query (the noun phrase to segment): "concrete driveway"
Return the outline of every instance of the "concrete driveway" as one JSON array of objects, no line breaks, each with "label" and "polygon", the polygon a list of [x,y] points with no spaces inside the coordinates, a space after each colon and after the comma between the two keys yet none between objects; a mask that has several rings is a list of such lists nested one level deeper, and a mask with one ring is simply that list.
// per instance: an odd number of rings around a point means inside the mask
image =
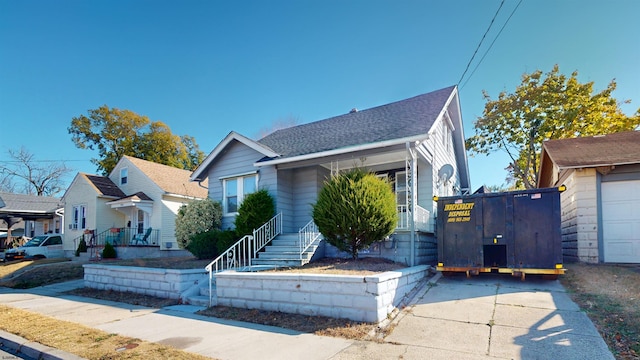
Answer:
[{"label": "concrete driveway", "polygon": [[461,359],[615,359],[590,320],[569,297],[559,281],[547,281],[530,277],[525,281],[503,275],[484,275],[468,278],[461,276],[441,278],[432,287],[426,287],[416,297],[411,305],[392,322],[393,330],[381,343],[357,342],[332,359],[424,359],[428,358]]}]

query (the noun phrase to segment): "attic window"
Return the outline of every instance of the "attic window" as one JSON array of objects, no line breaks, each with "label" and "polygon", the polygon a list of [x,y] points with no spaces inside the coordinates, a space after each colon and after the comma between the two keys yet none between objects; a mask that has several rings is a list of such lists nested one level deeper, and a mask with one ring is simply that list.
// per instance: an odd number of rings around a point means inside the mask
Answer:
[{"label": "attic window", "polygon": [[122,168],[120,171],[120,185],[123,185],[127,184],[128,180],[128,169],[126,168]]}]

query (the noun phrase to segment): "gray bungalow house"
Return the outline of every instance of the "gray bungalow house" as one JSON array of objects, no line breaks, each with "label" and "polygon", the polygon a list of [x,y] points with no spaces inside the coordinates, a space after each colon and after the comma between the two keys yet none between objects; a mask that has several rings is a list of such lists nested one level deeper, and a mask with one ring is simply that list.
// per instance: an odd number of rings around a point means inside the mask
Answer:
[{"label": "gray bungalow house", "polygon": [[[457,87],[453,86],[403,100],[365,110],[354,109],[347,113],[327,119],[279,130],[256,141],[235,132],[229,133],[213,150],[191,176],[191,181],[209,181],[209,197],[222,203],[224,213],[223,228],[231,227],[244,196],[258,189],[265,189],[275,198],[277,213],[281,214],[282,234],[295,234],[312,224],[312,207],[323,184],[333,174],[355,167],[365,168],[390,181],[397,196],[398,224],[396,231],[389,239],[381,239],[360,255],[384,257],[410,265],[434,263],[437,255],[434,235],[435,205],[433,195],[446,196],[467,192],[470,185],[461,114]],[[333,247],[325,247],[328,256],[340,256]]]}]

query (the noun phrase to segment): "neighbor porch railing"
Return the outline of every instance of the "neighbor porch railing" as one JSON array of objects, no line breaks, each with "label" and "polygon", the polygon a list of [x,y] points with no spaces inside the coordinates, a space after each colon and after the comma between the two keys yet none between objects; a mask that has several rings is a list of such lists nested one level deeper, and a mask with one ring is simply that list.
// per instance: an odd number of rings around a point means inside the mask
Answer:
[{"label": "neighbor porch railing", "polygon": [[299,238],[300,258],[301,262],[303,259],[303,254],[321,235],[319,231],[317,226],[312,219],[304,226],[299,230]]},{"label": "neighbor porch railing", "polygon": [[247,235],[240,239],[222,254],[215,259],[205,267],[209,274],[209,304],[212,305],[213,278],[213,274],[221,271],[233,269],[243,269],[250,268],[252,264],[252,259],[257,256],[257,253],[273,239],[282,232],[282,214],[279,213],[260,227],[254,230],[252,235]]},{"label": "neighbor porch railing", "polygon": [[[413,218],[414,220],[415,230],[428,232],[432,230],[429,227],[430,212],[427,210],[417,205],[416,204]],[[398,221],[397,230],[410,230],[411,226],[409,213],[406,205],[397,205],[398,213]]]},{"label": "neighbor porch railing", "polygon": [[[103,247],[107,242],[115,246],[158,246],[160,237],[160,229],[147,228],[140,234],[138,228],[121,228],[113,227],[99,232],[96,230],[87,230],[81,235],[73,240],[74,244],[74,249],[77,249],[80,241],[84,239],[88,247]],[[96,234],[92,238],[92,232]],[[145,237],[147,232],[150,233]]]}]

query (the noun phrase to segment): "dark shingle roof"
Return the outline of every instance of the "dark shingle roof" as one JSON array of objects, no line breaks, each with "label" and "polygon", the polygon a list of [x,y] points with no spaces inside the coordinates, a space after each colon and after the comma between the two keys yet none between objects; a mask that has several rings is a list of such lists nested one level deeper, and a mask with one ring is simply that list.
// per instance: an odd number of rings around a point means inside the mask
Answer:
[{"label": "dark shingle roof", "polygon": [[105,176],[90,175],[86,174],[86,178],[95,186],[102,195],[112,197],[120,198],[127,196],[112,180]]},{"label": "dark shingle roof", "polygon": [[276,131],[257,141],[278,153],[283,157],[289,157],[310,154],[330,150],[427,134],[456,87],[452,86],[443,89],[396,102],[364,110],[353,112],[323,120]]},{"label": "dark shingle roof", "polygon": [[59,198],[31,195],[11,193],[4,192],[0,192],[0,196],[5,204],[1,211],[6,212],[42,213],[51,213],[58,209],[63,207]]},{"label": "dark shingle roof", "polygon": [[591,167],[627,164],[640,163],[640,131],[629,131],[604,135],[546,141],[544,144],[545,151],[557,166],[561,168],[580,167]]}]

